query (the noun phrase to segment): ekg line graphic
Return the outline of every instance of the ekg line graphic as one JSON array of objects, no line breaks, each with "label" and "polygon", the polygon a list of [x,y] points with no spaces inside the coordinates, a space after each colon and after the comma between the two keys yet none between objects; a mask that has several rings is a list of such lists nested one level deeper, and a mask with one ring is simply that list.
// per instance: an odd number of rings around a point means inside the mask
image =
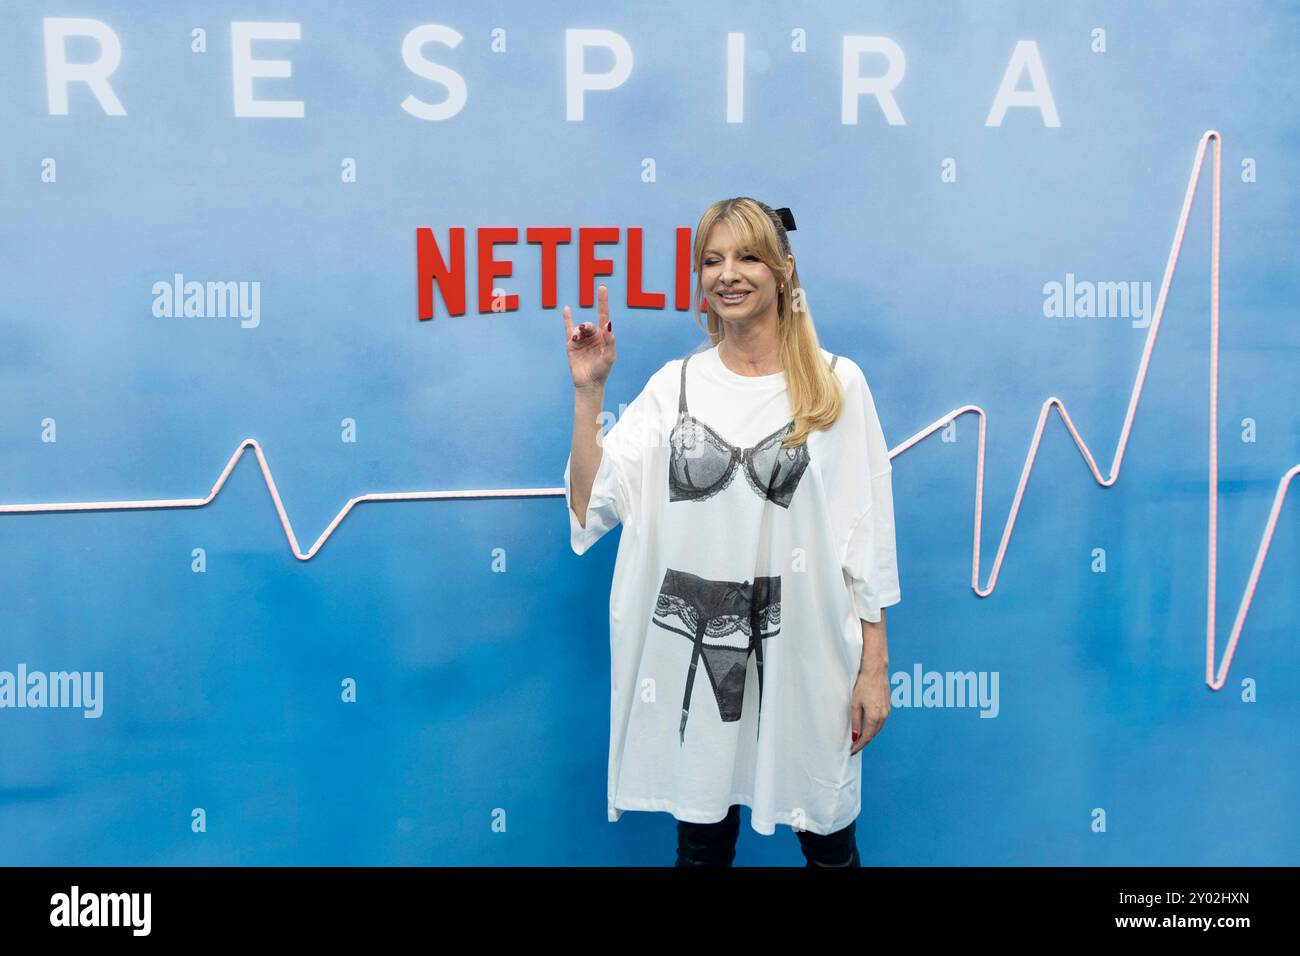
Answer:
[{"label": "ekg line graphic", "polygon": [[[1210,414],[1208,569],[1206,682],[1213,690],[1221,689],[1238,642],[1291,480],[1300,472],[1300,463],[1290,468],[1280,480],[1219,672],[1214,675],[1217,556],[1217,473],[1218,277],[1219,273],[1221,136],[1213,129],[1201,136],[1151,325],[1147,337],[1109,477],[1102,477],[1092,454],[1070,418],[1063,402],[1053,395],[1043,403],[986,588],[979,585],[987,415],[979,405],[967,404],[947,413],[889,452],[891,460],[963,414],[974,413],[979,417],[971,587],[980,598],[992,595],[1051,408],[1056,407],[1098,484],[1108,488],[1116,482],[1138,404],[1209,141],[1214,140],[1211,279]],[[301,562],[311,560],[355,505],[370,501],[539,497],[564,496],[565,488],[550,488],[369,493],[349,499],[307,552],[302,552],[261,446],[254,438],[242,440],[206,497],[127,501],[0,504],[0,514],[203,507],[213,501],[246,451],[252,448],[293,553]]]},{"label": "ekg line graphic", "polygon": [[37,513],[65,511],[131,510],[203,507],[214,500],[238,462],[249,448],[253,449],[293,553],[300,561],[308,561],[315,555],[350,511],[358,504],[369,501],[535,497],[563,495],[564,490],[549,488],[526,489],[434,491],[382,493],[369,493],[351,498],[330,523],[307,552],[302,552],[261,446],[256,439],[248,438],[241,442],[227,463],[208,495],[202,498],[91,502],[16,504],[0,504],[0,513]]},{"label": "ekg line graphic", "polygon": [[1200,175],[1207,144],[1214,140],[1212,210],[1210,387],[1209,391],[1208,574],[1206,653],[1206,684],[1215,691],[1222,688],[1248,612],[1291,479],[1300,473],[1300,462],[1289,469],[1280,479],[1218,675],[1214,674],[1217,559],[1217,517],[1218,475],[1217,440],[1221,139],[1217,130],[1207,130],[1200,140],[1152,321],[1149,328],[1123,426],[1108,477],[1103,477],[1089,448],[1071,420],[1063,402],[1053,395],[1043,403],[986,589],[979,586],[985,445],[987,415],[978,405],[963,405],[929,425],[889,452],[892,459],[962,414],[973,412],[979,417],[971,587],[980,598],[993,592],[1050,410],[1055,406],[1097,482],[1104,487],[1111,487],[1117,480],[1167,298]]}]

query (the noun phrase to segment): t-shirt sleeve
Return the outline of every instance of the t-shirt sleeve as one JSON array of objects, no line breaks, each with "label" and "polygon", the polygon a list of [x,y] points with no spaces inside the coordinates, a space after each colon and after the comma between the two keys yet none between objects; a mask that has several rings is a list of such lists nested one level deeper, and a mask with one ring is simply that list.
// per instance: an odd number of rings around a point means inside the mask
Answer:
[{"label": "t-shirt sleeve", "polygon": [[650,403],[650,384],[639,393],[601,438],[602,456],[593,484],[587,508],[585,526],[580,523],[573,509],[570,477],[572,462],[571,451],[565,466],[564,481],[566,508],[569,516],[572,551],[581,556],[597,541],[618,524],[628,524],[639,506],[642,483],[642,469],[646,447],[647,410]]},{"label": "t-shirt sleeve", "polygon": [[836,479],[844,485],[832,500],[832,510],[839,510],[841,563],[845,581],[851,593],[859,618],[873,623],[881,621],[881,609],[901,601],[896,551],[892,483],[892,468],[886,443],[870,389],[860,368],[851,362],[851,367],[845,391],[845,430],[841,436]]}]

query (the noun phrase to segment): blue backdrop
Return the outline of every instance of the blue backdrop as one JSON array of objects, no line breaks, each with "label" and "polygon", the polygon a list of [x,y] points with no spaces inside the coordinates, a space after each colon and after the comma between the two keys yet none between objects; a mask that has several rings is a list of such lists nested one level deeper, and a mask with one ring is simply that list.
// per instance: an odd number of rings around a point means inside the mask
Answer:
[{"label": "blue backdrop", "polygon": [[[610,288],[620,357],[607,389],[607,409],[631,400],[654,370],[701,339],[695,319],[673,306],[675,235],[717,198],[748,194],[795,211],[794,249],[822,344],[863,366],[892,447],[967,402],[989,414],[981,584],[986,582],[1043,400],[1060,397],[1105,471],[1116,447],[1147,332],[1142,315],[1047,315],[1050,283],[1149,283],[1153,309],[1201,134],[1216,128],[1223,143],[1217,660],[1221,660],[1279,478],[1300,459],[1296,385],[1297,5],[1273,3],[1048,3],[690,4],[171,3],[164,8],[89,1],[7,3],[0,14],[1,504],[204,498],[243,439],[259,441],[304,551],[354,495],[421,490],[552,488],[550,497],[364,503],[308,562],[295,558],[251,452],[207,507],[0,515],[0,670],[100,672],[102,715],[49,707],[0,708],[0,864],[583,864],[672,862],[673,818],[658,812],[605,819],[609,705],[608,588],[617,535],[575,558],[560,489],[573,408],[559,305],[579,303],[579,228],[617,228]],[[902,603],[888,612],[891,671],[998,675],[996,717],[972,707],[900,707],[863,754],[862,861],[871,864],[1296,864],[1298,526],[1294,501],[1284,508],[1225,687],[1205,684],[1211,168],[1209,153],[1118,482],[1100,488],[1053,412],[993,595],[981,600],[970,586],[977,419],[968,414],[893,460]],[[429,228],[444,254],[456,227],[467,231],[468,312],[419,319],[416,229]],[[185,281],[241,283],[260,297],[243,318],[168,314],[165,290],[179,272]],[[585,93],[580,120],[567,111],[566,30],[612,30],[628,50],[590,49],[577,67],[595,75],[631,63],[619,86]],[[496,285],[520,296],[516,311],[479,312],[477,230],[518,227]],[[543,307],[539,248],[523,239],[530,225],[573,228],[557,259],[558,307]],[[758,836],[744,814],[738,864],[803,864],[793,835]],[[644,287],[671,294],[665,308],[626,308],[628,229],[644,229]],[[857,122],[845,122],[844,74],[881,77],[894,64],[891,95],[856,95]],[[1007,70],[1042,102],[990,116]],[[296,39],[240,39],[243,22],[297,24]],[[247,100],[301,101],[301,116],[261,117]],[[731,74],[744,99],[728,101],[728,33],[745,35]],[[426,23],[454,29],[460,43],[417,45]],[[99,82],[70,65],[110,61],[115,38],[121,61]],[[846,67],[845,36],[878,39]],[[409,96],[446,110],[425,119],[402,106]],[[454,72],[420,76],[421,58]]]}]

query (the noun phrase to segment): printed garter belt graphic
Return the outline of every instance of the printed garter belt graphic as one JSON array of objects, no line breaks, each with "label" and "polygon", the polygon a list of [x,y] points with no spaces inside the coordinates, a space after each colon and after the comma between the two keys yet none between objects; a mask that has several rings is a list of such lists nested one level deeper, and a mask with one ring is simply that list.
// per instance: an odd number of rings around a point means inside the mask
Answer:
[{"label": "printed garter belt graphic", "polygon": [[657,598],[652,623],[693,641],[693,652],[686,679],[678,741],[683,744],[693,685],[698,664],[702,656],[723,722],[734,722],[741,718],[749,655],[755,654],[759,686],[759,708],[761,713],[763,678],[763,640],[779,635],[781,583],[779,576],[756,577],[752,582],[715,581],[670,568],[666,572]]}]

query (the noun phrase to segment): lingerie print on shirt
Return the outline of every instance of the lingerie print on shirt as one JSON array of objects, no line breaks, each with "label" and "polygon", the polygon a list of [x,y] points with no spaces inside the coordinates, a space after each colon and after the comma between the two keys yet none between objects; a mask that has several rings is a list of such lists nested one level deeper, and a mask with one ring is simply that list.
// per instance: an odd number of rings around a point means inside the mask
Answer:
[{"label": "lingerie print on shirt", "polygon": [[[794,428],[793,420],[750,448],[738,448],[728,443],[712,428],[689,413],[686,395],[686,367],[691,355],[682,362],[678,420],[670,435],[669,502],[706,500],[729,486],[737,469],[741,469],[754,492],[787,509],[810,459],[806,441],[795,448],[783,449],[780,444]],[[832,370],[839,356],[834,356],[831,363]]]},{"label": "lingerie print on shirt", "polygon": [[699,660],[703,657],[722,722],[734,722],[741,718],[749,655],[755,654],[757,667],[760,715],[763,683],[763,641],[779,634],[781,582],[780,576],[758,577],[752,582],[714,581],[668,567],[656,600],[653,623],[693,641],[693,652],[686,680],[679,731],[679,743],[683,744],[693,685]]}]

